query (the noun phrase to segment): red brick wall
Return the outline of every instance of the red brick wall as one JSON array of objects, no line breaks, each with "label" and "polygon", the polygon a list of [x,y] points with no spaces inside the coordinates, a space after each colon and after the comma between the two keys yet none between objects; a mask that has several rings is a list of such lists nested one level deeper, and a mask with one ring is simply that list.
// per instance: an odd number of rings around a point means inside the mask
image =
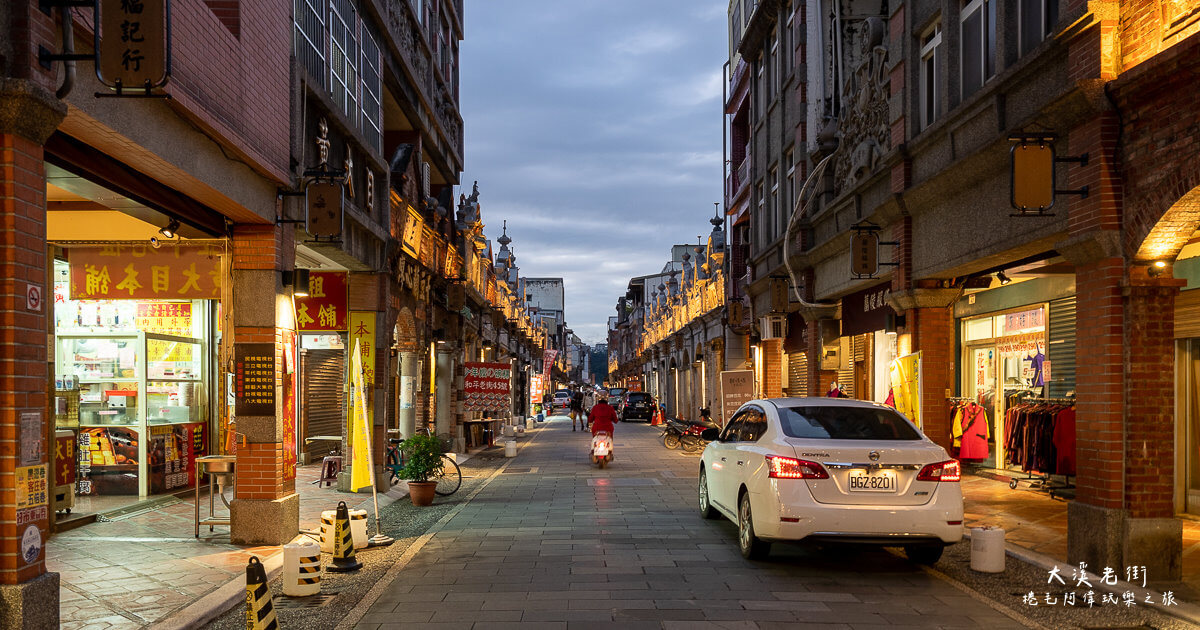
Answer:
[{"label": "red brick wall", "polygon": [[1200,23],[1193,15],[1191,19],[1173,25],[1164,21],[1160,6],[1171,4],[1167,2],[1147,2],[1143,0],[1121,0],[1118,32],[1122,69],[1129,69],[1150,59],[1198,32]]},{"label": "red brick wall", "polygon": [[921,374],[922,384],[921,415],[924,433],[936,443],[949,449],[951,444],[949,411],[946,390],[954,391],[954,380],[956,360],[954,352],[955,327],[952,311],[948,308],[909,309],[907,317],[916,319],[915,326],[913,321],[906,322],[911,330],[916,330],[913,351],[921,351]]},{"label": "red brick wall", "polygon": [[762,341],[760,348],[763,354],[764,386],[763,396],[769,398],[782,397],[782,372],[783,368],[782,341],[775,339]]},{"label": "red brick wall", "polygon": [[[38,412],[49,423],[47,404],[46,309],[33,313],[26,308],[26,291],[28,283],[46,287],[45,189],[41,146],[19,136],[0,133],[0,584],[15,584],[45,573],[43,557],[27,567],[19,558],[20,537],[26,526],[16,526],[15,470],[19,463],[19,417],[22,412]],[[35,523],[42,531],[42,540],[47,538],[48,521],[42,518]]]},{"label": "red brick wall", "polygon": [[1126,422],[1125,451],[1125,486],[1126,506],[1133,518],[1171,518],[1175,514],[1173,501],[1175,433],[1174,408],[1174,301],[1183,280],[1146,278],[1145,267],[1133,268],[1126,306],[1125,347],[1126,354],[1125,413]]},{"label": "red brick wall", "polygon": [[1077,500],[1093,505],[1109,508],[1122,508],[1124,378],[1123,371],[1125,353],[1124,310],[1121,287],[1124,275],[1123,260],[1115,258],[1076,268],[1077,306],[1077,337],[1080,341],[1076,348],[1077,379]]}]

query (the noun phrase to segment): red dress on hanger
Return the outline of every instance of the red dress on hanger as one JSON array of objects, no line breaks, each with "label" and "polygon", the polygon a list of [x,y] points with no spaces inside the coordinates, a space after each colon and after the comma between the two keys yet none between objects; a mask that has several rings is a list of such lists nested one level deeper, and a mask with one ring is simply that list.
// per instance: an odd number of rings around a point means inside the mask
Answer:
[{"label": "red dress on hanger", "polygon": [[982,406],[971,402],[963,409],[961,423],[962,435],[959,459],[983,460],[989,456],[989,447],[988,443],[989,429],[986,411]]}]

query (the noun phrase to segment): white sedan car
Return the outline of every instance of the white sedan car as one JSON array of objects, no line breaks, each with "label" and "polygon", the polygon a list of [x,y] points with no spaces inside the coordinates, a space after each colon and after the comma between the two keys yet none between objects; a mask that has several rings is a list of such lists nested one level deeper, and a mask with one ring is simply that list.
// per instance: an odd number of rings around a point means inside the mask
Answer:
[{"label": "white sedan car", "polygon": [[785,398],[751,401],[743,405],[722,429],[708,429],[703,437],[712,440],[703,452],[699,474],[699,509],[704,518],[715,518],[721,513],[738,524],[740,550],[747,559],[766,556],[772,541],[840,541],[904,547],[910,560],[930,564],[938,561],[945,546],[960,541],[963,535],[963,507],[959,464],[893,408],[870,402],[831,398]]}]

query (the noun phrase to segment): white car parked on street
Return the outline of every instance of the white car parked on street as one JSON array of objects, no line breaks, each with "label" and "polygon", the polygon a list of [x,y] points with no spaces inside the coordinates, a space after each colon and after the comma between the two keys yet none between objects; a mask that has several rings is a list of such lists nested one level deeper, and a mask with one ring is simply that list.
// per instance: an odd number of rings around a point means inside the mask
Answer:
[{"label": "white car parked on street", "polygon": [[721,513],[738,524],[740,550],[747,559],[767,555],[772,541],[840,541],[904,547],[910,560],[931,565],[939,559],[945,546],[962,540],[963,503],[959,463],[924,435],[909,420],[890,407],[876,403],[834,398],[782,398],[751,401],[743,405],[722,429],[708,429],[704,438],[712,440],[703,452],[699,474],[699,509],[704,518],[715,518]]}]

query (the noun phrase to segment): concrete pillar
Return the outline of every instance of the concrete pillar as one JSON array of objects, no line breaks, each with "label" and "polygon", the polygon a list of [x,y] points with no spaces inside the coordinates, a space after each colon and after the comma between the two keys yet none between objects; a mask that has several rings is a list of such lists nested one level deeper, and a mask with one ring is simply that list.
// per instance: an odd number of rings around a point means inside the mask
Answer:
[{"label": "concrete pillar", "polygon": [[0,79],[0,318],[6,323],[0,329],[0,629],[26,629],[59,626],[59,575],[45,571],[45,545],[49,534],[48,495],[38,504],[18,509],[16,501],[16,469],[35,466],[47,471],[47,450],[54,446],[46,437],[52,434],[53,417],[48,406],[50,385],[46,337],[51,328],[45,303],[31,309],[26,301],[29,288],[34,287],[44,296],[54,295],[47,273],[45,175],[43,163],[43,144],[65,116],[66,107],[47,90],[26,80]]},{"label": "concrete pillar", "polygon": [[454,381],[454,371],[453,350],[446,345],[440,343],[436,353],[435,379],[436,397],[435,431],[438,435],[447,434],[452,434],[453,423],[452,410],[452,389]]},{"label": "concrete pillar", "polygon": [[418,367],[418,354],[414,352],[401,352],[399,359],[400,386],[398,394],[397,417],[400,435],[407,437],[413,435],[416,427],[416,392],[419,378]]},{"label": "concrete pillar", "polygon": [[237,432],[245,436],[246,443],[237,448],[235,497],[231,505],[231,541],[236,544],[282,545],[290,541],[298,532],[299,495],[295,491],[294,475],[285,470],[283,453],[284,423],[292,420],[283,416],[282,392],[283,368],[280,338],[283,330],[294,328],[290,294],[283,290],[280,270],[293,268],[295,248],[291,226],[245,224],[235,226],[233,232],[233,343],[269,343],[274,345],[275,373],[277,388],[275,413],[270,415],[236,417]]}]

